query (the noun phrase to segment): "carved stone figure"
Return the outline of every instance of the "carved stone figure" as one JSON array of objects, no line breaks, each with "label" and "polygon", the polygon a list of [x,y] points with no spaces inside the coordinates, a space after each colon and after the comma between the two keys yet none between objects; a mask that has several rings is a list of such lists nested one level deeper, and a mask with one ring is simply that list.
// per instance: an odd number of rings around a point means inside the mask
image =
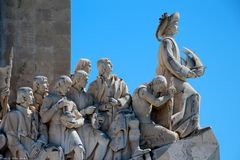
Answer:
[{"label": "carved stone figure", "polygon": [[34,107],[35,107],[37,111],[39,111],[41,106],[43,102],[44,97],[46,97],[47,96],[49,91],[48,86],[49,86],[47,77],[43,76],[35,76],[33,80],[33,87],[34,103]]},{"label": "carved stone figure", "polygon": [[65,155],[67,156],[73,153],[73,159],[78,160],[83,158],[84,154],[84,150],[81,139],[75,129],[82,126],[84,122],[82,116],[78,111],[75,103],[67,99],[66,95],[70,88],[72,84],[71,79],[67,76],[60,76],[55,84],[54,92],[50,94],[44,98],[43,103],[40,109],[40,114],[43,122],[48,123],[49,127],[49,143],[53,144],[57,146],[61,146]]},{"label": "carved stone figure", "polygon": [[[30,107],[33,103],[33,93],[31,88],[27,87],[20,87],[17,92],[17,104],[16,109],[8,113],[4,118],[2,122],[1,127],[7,135],[7,139],[8,147],[10,150],[13,157],[11,158],[30,159],[44,159],[51,158],[52,152],[58,148],[47,148],[46,146],[48,142],[48,134],[46,125],[41,122],[39,118],[38,113],[31,109]],[[60,159],[61,155],[59,151],[59,154],[55,155],[53,159]]]},{"label": "carved stone figure", "polygon": [[9,65],[8,65],[4,67],[0,67],[0,123],[1,121],[1,120],[5,114],[9,111],[8,99],[10,92],[9,90],[10,84],[5,80],[9,78],[10,80],[9,70],[11,69]]},{"label": "carved stone figure", "polygon": [[197,131],[199,128],[199,107],[200,97],[199,95],[186,80],[188,78],[195,78],[203,74],[198,74],[202,67],[195,68],[191,68],[180,63],[180,56],[179,49],[175,40],[174,41],[174,36],[177,32],[178,27],[179,13],[175,13],[169,16],[165,13],[161,18],[161,22],[157,30],[156,34],[157,38],[162,37],[161,44],[158,55],[158,67],[156,73],[158,75],[164,75],[169,83],[172,79],[177,92],[174,97],[174,106],[172,118],[172,126],[174,131],[178,132],[181,138],[185,137],[192,133],[193,131]]},{"label": "carved stone figure", "polygon": [[91,63],[89,59],[88,59],[83,58],[79,60],[75,68],[74,72],[75,74],[78,70],[82,70],[89,74],[91,70]]},{"label": "carved stone figure", "polygon": [[87,84],[88,80],[88,75],[85,71],[81,70],[77,70],[79,71],[76,71],[73,77],[73,84],[68,95],[69,98],[74,101],[78,109],[85,119],[83,127],[78,128],[78,132],[85,148],[86,154],[84,155],[86,155],[85,159],[92,159],[94,160],[103,159],[106,153],[109,141],[109,139],[106,134],[99,130],[94,128],[92,125],[91,121],[92,115],[94,112],[96,108],[93,104],[93,99],[90,94],[86,93],[85,88]]},{"label": "carved stone figure", "polygon": [[133,99],[133,108],[137,117],[138,118],[140,122],[141,136],[143,140],[143,146],[151,148],[154,148],[159,147],[163,145],[175,142],[178,138],[178,137],[177,133],[175,133],[169,130],[164,127],[154,123],[151,119],[151,114],[153,105],[154,106],[160,108],[172,98],[174,94],[174,90],[169,90],[169,94],[162,96],[160,92],[164,91],[167,86],[167,82],[164,76],[156,76],[150,83],[146,84],[144,84],[139,87],[134,91]]},{"label": "carved stone figure", "polygon": [[3,156],[4,152],[3,151],[7,144],[7,139],[4,133],[3,134],[1,130],[0,133],[0,159],[5,158]]},{"label": "carved stone figure", "polygon": [[[129,156],[134,157],[150,151],[148,150],[144,150],[140,149],[139,144],[140,133],[139,128],[139,122],[136,118],[130,106],[131,97],[128,91],[127,86],[123,80],[114,75],[111,75],[112,69],[112,64],[109,59],[105,58],[101,58],[103,59],[98,60],[97,64],[99,75],[95,81],[90,84],[88,92],[92,95],[98,105],[98,111],[105,115],[105,120],[103,125],[101,129],[106,132],[111,139],[109,146],[111,147],[105,159],[128,159]],[[130,144],[130,146],[127,145]]]}]

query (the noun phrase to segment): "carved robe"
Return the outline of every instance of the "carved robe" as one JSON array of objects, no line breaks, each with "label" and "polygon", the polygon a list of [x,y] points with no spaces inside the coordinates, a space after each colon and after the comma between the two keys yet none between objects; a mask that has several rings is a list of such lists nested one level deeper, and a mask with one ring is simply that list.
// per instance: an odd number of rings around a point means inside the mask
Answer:
[{"label": "carved robe", "polygon": [[[76,146],[82,145],[82,142],[78,134],[75,129],[70,129],[63,125],[61,121],[61,118],[63,114],[63,109],[59,109],[57,105],[56,107],[55,105],[62,97],[56,94],[51,94],[46,97],[45,97],[42,105],[40,109],[40,113],[42,120],[44,123],[48,123],[49,127],[49,142],[57,146],[61,146],[65,155],[73,151]],[[74,109],[74,112],[78,112],[75,105]],[[70,104],[74,102],[69,102]],[[79,124],[80,128],[81,124]]]},{"label": "carved robe", "polygon": [[154,123],[151,118],[152,106],[159,107],[163,107],[167,102],[163,102],[158,98],[149,92],[143,92],[148,90],[146,85],[141,85],[141,86],[137,88],[134,92],[134,94],[132,100],[133,109],[134,109],[136,115],[140,122],[140,126],[141,136],[142,142],[141,143],[143,148],[154,148],[159,147],[163,145],[175,142],[178,138],[177,134],[160,125]]},{"label": "carved robe", "polygon": [[85,149],[85,156],[87,160],[89,158],[96,147],[98,141],[97,140],[98,137],[97,134],[96,130],[92,127],[91,122],[91,117],[90,115],[86,115],[84,109],[85,111],[86,107],[93,105],[93,100],[91,96],[83,90],[79,90],[73,87],[72,86],[67,96],[73,101],[74,101],[78,109],[85,119],[84,121],[84,125],[81,127],[77,129],[77,131],[83,143],[83,145]]},{"label": "carved robe", "polygon": [[[108,134],[109,137],[111,138],[110,147],[112,151],[117,152],[123,149],[127,149],[128,125],[128,121],[135,118],[135,116],[132,111],[129,105],[131,98],[128,92],[128,89],[124,81],[116,76],[111,74],[109,84],[107,82],[104,78],[99,76],[96,80],[89,85],[89,87],[88,91],[92,96],[96,102],[97,103],[99,112],[104,115],[105,119],[104,123],[101,129]],[[120,102],[120,106],[116,107],[112,106],[108,101],[111,96]]]},{"label": "carved robe", "polygon": [[186,82],[187,77],[189,70],[188,68],[180,63],[180,56],[179,49],[174,39],[170,37],[165,37],[167,38],[162,39],[161,44],[158,55],[158,62],[157,75],[161,75],[165,76],[169,84],[173,79],[174,87],[176,88],[177,92],[174,98],[174,104],[172,120],[173,122],[172,126],[174,131],[178,132],[182,138],[185,137],[194,131],[194,130],[199,128],[199,105],[200,97],[198,93],[194,90],[190,84]]},{"label": "carved robe", "polygon": [[[30,156],[32,149],[32,145],[35,143],[40,142],[44,145],[43,146],[47,144],[48,142],[47,127],[41,122],[37,113],[38,112],[32,111],[21,106],[17,105],[16,110],[13,110],[6,115],[3,120],[1,128],[3,129],[7,136],[8,142],[8,147],[12,153],[13,157],[17,157],[22,158],[19,154],[22,150],[26,151]],[[34,158],[38,159],[42,159],[44,155],[42,154],[46,154],[46,153],[43,148],[42,148],[41,152],[37,155],[39,156]]]}]

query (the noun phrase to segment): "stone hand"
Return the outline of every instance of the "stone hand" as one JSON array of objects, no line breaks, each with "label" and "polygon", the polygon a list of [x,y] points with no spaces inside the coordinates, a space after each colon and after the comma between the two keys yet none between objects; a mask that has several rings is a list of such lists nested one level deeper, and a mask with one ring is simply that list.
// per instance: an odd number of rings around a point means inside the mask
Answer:
[{"label": "stone hand", "polygon": [[33,148],[30,155],[31,158],[36,158],[38,154],[39,154],[41,150],[42,144],[41,142],[37,142],[33,144],[32,148]]},{"label": "stone hand", "polygon": [[20,150],[18,152],[18,157],[21,159],[29,159],[29,155],[27,151],[24,149]]},{"label": "stone hand", "polygon": [[189,70],[187,77],[190,78],[196,78],[197,77],[196,73],[191,70]]},{"label": "stone hand", "polygon": [[168,90],[168,95],[169,93],[170,97],[173,97],[176,92],[176,88],[174,87],[170,87]]},{"label": "stone hand", "polygon": [[114,98],[110,98],[109,101],[111,104],[111,105],[115,106],[119,105],[119,101]]},{"label": "stone hand", "polygon": [[59,100],[56,104],[58,107],[59,108],[61,109],[62,108],[65,106],[66,106],[65,99],[67,98],[63,98]]},{"label": "stone hand", "polygon": [[2,99],[10,95],[10,91],[9,88],[7,88],[3,89],[3,91],[1,93],[1,97]]},{"label": "stone hand", "polygon": [[90,106],[85,109],[85,113],[89,115],[92,114],[93,114],[94,110],[95,112],[96,107],[94,106]]}]

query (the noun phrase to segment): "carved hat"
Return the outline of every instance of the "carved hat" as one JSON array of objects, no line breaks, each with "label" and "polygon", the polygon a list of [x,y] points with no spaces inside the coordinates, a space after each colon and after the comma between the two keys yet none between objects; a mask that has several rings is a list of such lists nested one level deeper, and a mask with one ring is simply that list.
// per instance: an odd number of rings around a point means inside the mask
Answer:
[{"label": "carved hat", "polygon": [[160,23],[157,29],[156,33],[156,37],[159,41],[160,40],[159,37],[161,37],[164,33],[164,32],[168,26],[172,24],[174,22],[178,22],[180,16],[178,12],[173,13],[170,17],[167,13],[166,14],[165,12],[159,20],[160,20]]}]

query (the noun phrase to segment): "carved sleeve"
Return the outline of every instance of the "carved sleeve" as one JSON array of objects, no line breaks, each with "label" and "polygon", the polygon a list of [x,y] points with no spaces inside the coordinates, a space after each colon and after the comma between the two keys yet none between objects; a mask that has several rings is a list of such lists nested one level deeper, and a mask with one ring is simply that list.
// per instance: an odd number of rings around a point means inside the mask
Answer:
[{"label": "carved sleeve", "polygon": [[186,80],[184,79],[189,78],[187,76],[190,70],[179,62],[173,55],[172,44],[171,40],[167,39],[166,39],[162,41],[164,50],[162,58],[165,65],[170,72],[178,78],[182,80]]},{"label": "carved sleeve", "polygon": [[40,121],[39,131],[40,135],[40,138],[39,136],[38,141],[44,144],[45,146],[48,142],[48,133],[47,126]]},{"label": "carved sleeve", "polygon": [[121,97],[117,100],[120,102],[120,105],[121,103],[120,107],[128,107],[131,100],[131,97],[128,91],[128,88],[124,81],[121,81],[122,93]]},{"label": "carved sleeve", "polygon": [[43,123],[46,123],[50,121],[52,117],[56,112],[58,108],[57,107],[51,99],[50,97],[46,97],[45,99],[44,97],[43,103],[40,110],[40,115]]},{"label": "carved sleeve", "polygon": [[154,106],[159,107],[160,107],[168,101],[171,97],[169,96],[165,96],[159,97],[157,98],[146,90],[146,88],[142,88],[141,90],[140,88],[139,95],[140,97],[144,99],[149,103]]},{"label": "carved sleeve", "polygon": [[21,144],[19,135],[18,134],[18,128],[20,124],[19,123],[21,122],[20,118],[18,114],[14,112],[10,112],[12,113],[8,114],[5,120],[6,120],[4,126],[4,130],[7,136],[8,142],[8,146],[12,154],[16,157],[19,152],[27,152],[22,144]]}]

